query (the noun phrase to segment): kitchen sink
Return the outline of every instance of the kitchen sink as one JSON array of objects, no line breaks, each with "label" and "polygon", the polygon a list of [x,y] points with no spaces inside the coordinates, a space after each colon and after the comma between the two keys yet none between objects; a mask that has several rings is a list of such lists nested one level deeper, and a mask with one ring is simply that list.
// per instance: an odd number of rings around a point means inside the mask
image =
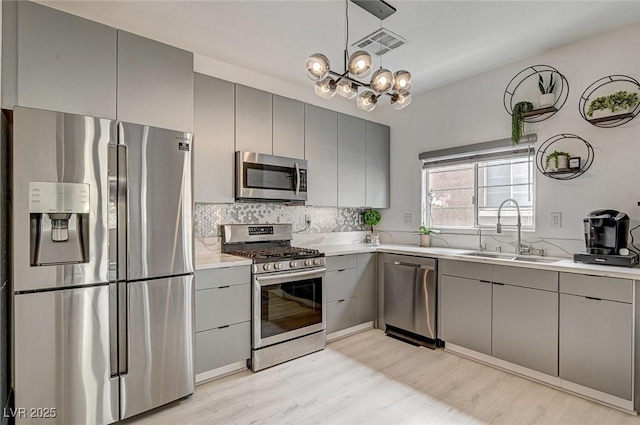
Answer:
[{"label": "kitchen sink", "polygon": [[558,258],[546,257],[535,256],[529,255],[519,255],[504,253],[496,253],[477,251],[470,252],[459,254],[462,256],[466,256],[482,258],[487,258],[498,259],[508,261],[517,261],[539,263],[554,263],[562,260]]}]

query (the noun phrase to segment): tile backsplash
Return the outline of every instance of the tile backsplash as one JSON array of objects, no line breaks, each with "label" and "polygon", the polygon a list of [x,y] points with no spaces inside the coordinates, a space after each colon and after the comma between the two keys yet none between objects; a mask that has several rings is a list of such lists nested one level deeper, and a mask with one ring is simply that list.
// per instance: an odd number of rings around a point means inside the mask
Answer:
[{"label": "tile backsplash", "polygon": [[244,224],[292,223],[294,232],[301,231],[305,228],[305,215],[311,220],[310,228],[303,233],[324,233],[362,231],[370,229],[362,221],[362,214],[364,210],[359,208],[344,208],[297,206],[290,206],[274,203],[250,203],[218,204],[196,203],[194,214],[195,228],[194,233],[196,238],[220,237],[220,224]]}]

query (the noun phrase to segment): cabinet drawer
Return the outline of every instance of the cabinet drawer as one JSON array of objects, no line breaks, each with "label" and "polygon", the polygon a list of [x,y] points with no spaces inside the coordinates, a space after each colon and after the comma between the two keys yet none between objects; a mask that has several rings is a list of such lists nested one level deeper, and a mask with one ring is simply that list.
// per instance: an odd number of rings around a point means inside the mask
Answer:
[{"label": "cabinet drawer", "polygon": [[196,312],[196,332],[250,320],[250,312],[251,296],[249,283],[222,288],[217,288],[197,291],[195,296]]},{"label": "cabinet drawer", "polygon": [[493,265],[493,275],[492,282],[501,283],[523,287],[558,292],[558,273],[553,271],[541,270],[519,267]]},{"label": "cabinet drawer", "polygon": [[225,327],[196,333],[196,374],[202,373],[208,371],[231,364],[250,358],[251,330],[250,322],[244,322]]},{"label": "cabinet drawer", "polygon": [[442,274],[452,276],[488,281],[492,281],[492,265],[471,262],[450,260],[441,260],[441,266]]},{"label": "cabinet drawer", "polygon": [[355,253],[354,254],[346,255],[326,257],[326,265],[327,271],[333,271],[337,270],[346,269],[356,268],[357,262]]},{"label": "cabinet drawer", "polygon": [[330,271],[326,273],[326,280],[327,302],[332,302],[356,297],[357,293],[357,269],[342,269],[337,271]]},{"label": "cabinet drawer", "polygon": [[568,273],[560,273],[560,292],[568,294],[592,297],[628,303],[632,303],[633,299],[633,280]]},{"label": "cabinet drawer", "polygon": [[352,298],[346,300],[328,303],[327,306],[327,334],[342,330],[351,327],[356,326],[357,322],[357,305],[356,298]]},{"label": "cabinet drawer", "polygon": [[251,271],[250,266],[235,266],[235,267],[201,270],[195,272],[196,280],[195,289],[198,290],[214,288],[225,286],[251,283]]}]

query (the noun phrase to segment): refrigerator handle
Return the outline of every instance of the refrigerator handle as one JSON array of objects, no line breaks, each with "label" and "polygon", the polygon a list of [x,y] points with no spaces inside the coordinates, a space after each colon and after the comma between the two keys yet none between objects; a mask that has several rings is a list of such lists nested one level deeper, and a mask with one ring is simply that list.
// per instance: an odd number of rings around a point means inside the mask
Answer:
[{"label": "refrigerator handle", "polygon": [[111,283],[109,286],[109,340],[110,362],[110,374],[112,378],[118,375],[119,370],[118,369],[118,283]]},{"label": "refrigerator handle", "polygon": [[128,222],[128,191],[127,182],[128,174],[127,151],[126,147],[122,145],[118,145],[117,156],[118,168],[117,199],[117,213],[118,221],[117,226],[118,230],[117,241],[118,246],[117,248],[118,280],[127,280],[127,269],[128,259],[127,255],[128,243],[128,236],[127,232]]},{"label": "refrigerator handle", "polygon": [[121,282],[116,285],[118,285],[118,295],[117,293],[118,304],[117,308],[118,312],[118,341],[117,345],[118,349],[118,374],[128,374],[128,305],[127,282]]}]

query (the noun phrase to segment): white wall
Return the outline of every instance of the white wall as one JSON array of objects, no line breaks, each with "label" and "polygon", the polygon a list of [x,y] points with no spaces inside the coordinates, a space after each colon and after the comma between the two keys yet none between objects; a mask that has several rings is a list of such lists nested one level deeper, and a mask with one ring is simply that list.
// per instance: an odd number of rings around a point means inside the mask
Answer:
[{"label": "white wall", "polygon": [[[418,154],[425,151],[510,137],[511,119],[503,107],[503,93],[511,78],[529,65],[544,64],[555,67],[567,78],[570,87],[568,100],[562,109],[552,118],[536,124],[527,124],[527,133],[538,133],[538,146],[550,137],[560,133],[574,133],[588,141],[595,149],[595,161],[587,173],[571,181],[553,180],[536,171],[536,232],[524,235],[527,240],[543,238],[573,239],[567,242],[570,249],[579,249],[582,244],[582,219],[589,211],[600,208],[612,208],[627,212],[635,224],[640,220],[640,190],[640,117],[621,127],[608,129],[594,127],[580,117],[578,110],[578,101],[585,89],[599,78],[613,74],[626,74],[640,81],[640,22],[620,29],[559,47],[536,56],[447,85],[415,96],[412,105],[399,113],[388,108],[392,147],[391,162],[391,208],[382,212],[381,229],[395,232],[395,241],[410,241],[406,233],[420,226],[421,178]],[[472,247],[477,245],[477,237],[463,239],[444,235],[452,244]],[[562,229],[551,229],[549,212],[562,212]],[[414,225],[403,225],[403,213],[413,213]],[[489,246],[498,242],[488,237]]]}]

